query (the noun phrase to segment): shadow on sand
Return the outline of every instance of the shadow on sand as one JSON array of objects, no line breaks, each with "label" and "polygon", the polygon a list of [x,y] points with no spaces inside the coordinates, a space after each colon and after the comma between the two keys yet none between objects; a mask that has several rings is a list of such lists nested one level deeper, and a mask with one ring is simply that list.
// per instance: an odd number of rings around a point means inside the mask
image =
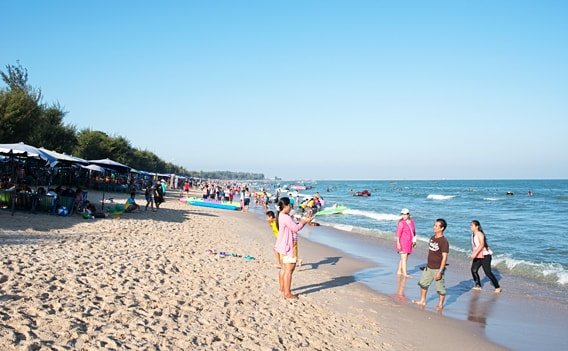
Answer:
[{"label": "shadow on sand", "polygon": [[[353,283],[357,281],[353,275],[348,276],[334,277],[329,280],[329,281],[313,284],[303,286],[293,289],[295,293],[306,295],[320,291],[337,287],[347,285]],[[302,268],[308,266],[311,268],[303,269],[303,271],[308,270],[313,270],[318,269],[322,265],[335,265],[339,262],[342,257],[340,256],[336,256],[334,257],[327,257],[317,262],[303,264]]]},{"label": "shadow on sand", "polygon": [[317,262],[307,263],[303,263],[302,267],[306,267],[308,266],[311,268],[303,268],[302,271],[313,270],[318,269],[320,265],[336,265],[342,257],[338,256],[336,257],[327,257],[324,259]]},{"label": "shadow on sand", "polygon": [[335,277],[325,282],[314,284],[307,285],[300,287],[294,289],[294,293],[298,294],[307,295],[320,291],[333,288],[350,284],[356,282],[355,276],[343,276],[341,277]]}]

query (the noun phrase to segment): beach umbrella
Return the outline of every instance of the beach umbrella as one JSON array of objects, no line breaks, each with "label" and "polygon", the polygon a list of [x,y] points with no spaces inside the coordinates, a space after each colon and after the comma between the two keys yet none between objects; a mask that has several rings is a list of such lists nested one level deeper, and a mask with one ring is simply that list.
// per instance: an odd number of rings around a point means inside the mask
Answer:
[{"label": "beach umbrella", "polygon": [[65,154],[50,150],[49,150],[42,147],[38,149],[40,150],[51,156],[57,160],[56,163],[66,163],[83,164],[88,164],[88,161],[84,160],[84,159]]},{"label": "beach umbrella", "polygon": [[87,161],[91,164],[95,164],[103,167],[112,169],[121,173],[127,173],[130,171],[131,167],[112,160],[107,158],[106,159],[94,160],[89,160]]},{"label": "beach umbrella", "polygon": [[[94,160],[88,160],[89,163],[97,165],[105,168],[108,169],[116,171],[120,173],[127,173],[130,171],[131,167],[128,166],[107,158],[106,159]],[[103,189],[102,209],[104,210],[104,197],[106,189],[107,184],[105,181],[105,185]]]},{"label": "beach umbrella", "polygon": [[[0,144],[0,154],[4,155],[9,156],[12,164],[12,176],[14,180],[16,175],[15,166],[15,157],[32,158],[37,158],[46,161],[46,165],[48,164],[53,167],[57,161],[57,159],[36,147],[29,145],[19,142],[21,143],[4,144]],[[12,215],[14,215],[15,205],[15,196],[12,196]]]},{"label": "beach umbrella", "polygon": [[107,170],[106,169],[100,166],[93,164],[91,164],[87,166],[83,166],[81,167],[89,170],[98,172],[103,173]]},{"label": "beach umbrella", "polygon": [[[106,169],[102,167],[95,164],[90,164],[87,166],[82,166],[82,168],[87,169],[91,171],[99,172],[103,174],[103,176],[106,171]],[[101,205],[102,209],[103,212],[104,210],[104,205],[106,189],[106,182],[105,185],[103,188],[102,201]]]},{"label": "beach umbrella", "polygon": [[13,156],[22,157],[38,158],[44,160],[53,167],[57,162],[57,158],[47,153],[39,148],[29,145],[19,142],[21,143],[5,144],[0,144],[0,154]]}]

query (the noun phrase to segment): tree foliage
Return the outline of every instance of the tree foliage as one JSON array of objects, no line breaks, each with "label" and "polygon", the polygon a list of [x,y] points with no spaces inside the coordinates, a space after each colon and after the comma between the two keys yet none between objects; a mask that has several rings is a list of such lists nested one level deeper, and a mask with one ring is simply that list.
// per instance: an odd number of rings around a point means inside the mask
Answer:
[{"label": "tree foliage", "polygon": [[190,173],[186,169],[166,162],[150,151],[133,148],[128,140],[121,136],[110,136],[103,132],[87,129],[83,129],[78,133],[76,146],[74,150],[73,154],[84,159],[91,160],[109,158],[113,160],[127,165],[135,169],[160,173],[166,173],[185,174]]},{"label": "tree foliage", "polygon": [[75,126],[66,124],[62,121],[66,114],[60,106],[56,105],[44,107],[40,116],[35,122],[34,128],[32,130],[32,134],[29,140],[31,145],[40,145],[47,149],[71,154],[77,142],[77,134]]},{"label": "tree foliage", "polygon": [[14,143],[21,142],[62,152],[71,152],[76,143],[76,135],[75,126],[64,124],[63,119],[66,114],[59,105],[44,105],[41,100],[41,90],[29,86],[27,70],[19,64],[15,66],[11,65],[6,65],[6,72],[0,71],[0,75],[7,86],[7,89],[0,90],[0,140],[4,143]]},{"label": "tree foliage", "polygon": [[13,91],[0,91],[0,140],[6,143],[16,143],[22,141],[27,141],[31,139],[34,131],[35,122],[41,118],[42,111],[40,107],[29,94],[22,90],[15,90]]},{"label": "tree foliage", "polygon": [[108,158],[112,158],[113,156],[110,150],[110,137],[106,133],[99,131],[95,131],[88,129],[84,129],[77,134],[77,142],[73,154],[77,156],[88,160],[92,160]]},{"label": "tree foliage", "polygon": [[3,81],[8,85],[9,91],[21,91],[25,92],[34,99],[36,104],[39,104],[41,100],[41,90],[33,88],[28,82],[28,73],[26,69],[17,61],[17,65],[6,65],[6,72],[0,71],[0,75]]}]

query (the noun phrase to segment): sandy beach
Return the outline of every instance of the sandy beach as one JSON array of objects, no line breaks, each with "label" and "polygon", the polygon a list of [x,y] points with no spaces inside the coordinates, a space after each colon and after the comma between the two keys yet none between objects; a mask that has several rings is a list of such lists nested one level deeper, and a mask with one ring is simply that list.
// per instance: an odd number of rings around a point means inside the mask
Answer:
[{"label": "sandy beach", "polygon": [[[277,289],[277,276],[272,249],[274,239],[267,225],[254,214],[193,207],[180,202],[171,194],[158,212],[144,211],[127,214],[118,219],[85,220],[79,216],[63,217],[18,212],[12,217],[8,211],[0,211],[0,350],[43,349],[64,350],[139,349],[186,350],[192,349],[215,350],[430,350],[438,349],[495,350],[503,348],[486,340],[479,325],[417,310],[396,302],[390,297],[376,293],[354,280],[354,272],[371,267],[371,263],[354,259],[328,247],[303,240],[299,251],[305,262],[294,275],[293,292],[301,295],[298,301],[289,301],[282,298]],[[102,195],[91,191],[88,198],[95,201]],[[210,252],[226,252],[234,255],[224,257]],[[118,201],[127,195],[115,195]],[[253,256],[254,260],[246,260],[243,256]]]}]

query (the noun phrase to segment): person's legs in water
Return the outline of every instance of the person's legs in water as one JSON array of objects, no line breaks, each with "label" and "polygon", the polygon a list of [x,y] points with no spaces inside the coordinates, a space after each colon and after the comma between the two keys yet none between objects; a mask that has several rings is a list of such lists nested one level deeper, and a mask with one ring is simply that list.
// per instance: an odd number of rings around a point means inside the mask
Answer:
[{"label": "person's legs in water", "polygon": [[407,266],[408,254],[406,253],[402,253],[401,251],[400,256],[399,266],[398,268],[397,275],[400,275],[406,278],[411,278],[411,276],[407,274]]},{"label": "person's legs in water", "polygon": [[481,286],[480,277],[478,272],[480,268],[482,265],[482,259],[476,258],[474,258],[472,262],[471,269],[471,271],[474,282],[475,285],[473,289],[476,290],[481,290]]},{"label": "person's legs in water", "polygon": [[495,293],[500,293],[501,289],[498,281],[494,274],[492,272],[491,266],[492,256],[490,255],[486,255],[481,261],[481,265],[485,274],[495,288]]},{"label": "person's legs in water", "polygon": [[446,293],[445,282],[444,275],[442,274],[441,278],[438,280],[436,280],[436,288],[439,295],[439,302],[437,306],[437,311],[442,311]]},{"label": "person's legs in water", "polygon": [[426,300],[427,294],[428,289],[434,279],[435,274],[436,270],[426,267],[422,272],[420,280],[418,284],[420,288],[420,299],[413,302],[420,306],[420,308],[424,308],[426,304]]}]

